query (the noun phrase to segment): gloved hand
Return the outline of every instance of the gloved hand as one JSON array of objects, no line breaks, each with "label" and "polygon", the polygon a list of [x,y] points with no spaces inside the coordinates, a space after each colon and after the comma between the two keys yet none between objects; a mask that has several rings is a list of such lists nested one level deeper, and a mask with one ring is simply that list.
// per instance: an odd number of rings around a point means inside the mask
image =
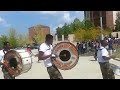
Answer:
[{"label": "gloved hand", "polygon": [[52,54],[51,56],[52,58],[56,58],[59,57],[55,54]]}]

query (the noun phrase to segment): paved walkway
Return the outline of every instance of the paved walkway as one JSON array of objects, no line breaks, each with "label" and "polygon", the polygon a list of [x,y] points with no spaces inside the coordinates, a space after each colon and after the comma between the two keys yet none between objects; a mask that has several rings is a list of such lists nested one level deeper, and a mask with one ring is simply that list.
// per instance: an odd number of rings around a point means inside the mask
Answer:
[{"label": "paved walkway", "polygon": [[[94,61],[94,60],[93,56],[89,56],[85,57],[85,55],[83,58],[83,56],[79,58],[79,62],[78,63],[73,69],[65,71],[61,70],[60,71],[63,76],[64,79],[102,79],[102,77],[99,65],[97,61]],[[44,65],[44,64],[42,60],[39,64],[37,61],[37,58],[35,57],[33,57],[33,62],[32,67],[28,72],[21,75],[15,78],[18,79],[49,79],[49,76]],[[116,65],[119,65],[120,67],[120,61],[116,61],[112,60],[110,62]],[[0,70],[0,79],[3,79],[3,75],[1,71],[1,68]],[[120,76],[116,76],[115,75],[116,79],[120,79]]]}]

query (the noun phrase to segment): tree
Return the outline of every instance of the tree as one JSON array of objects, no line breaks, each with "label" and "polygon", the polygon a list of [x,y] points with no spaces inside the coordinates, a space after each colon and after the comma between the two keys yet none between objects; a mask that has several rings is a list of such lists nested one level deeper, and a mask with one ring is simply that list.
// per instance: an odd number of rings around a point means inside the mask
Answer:
[{"label": "tree", "polygon": [[4,35],[1,35],[0,38],[0,48],[4,47],[3,46],[3,42],[8,41],[8,37]]},{"label": "tree", "polygon": [[88,30],[89,32],[91,37],[90,38],[91,40],[95,40],[101,37],[100,36],[101,33],[99,28],[90,28],[92,29]]},{"label": "tree", "polygon": [[28,34],[18,34],[18,36],[19,46],[22,47],[25,45],[29,44],[33,44],[32,43],[29,39],[29,38]]},{"label": "tree", "polygon": [[23,39],[23,35],[21,34],[18,35],[19,46],[23,46],[23,42],[24,44]]},{"label": "tree", "polygon": [[115,22],[116,23],[115,27],[115,31],[120,31],[120,13],[119,11],[116,15],[117,18]]},{"label": "tree", "polygon": [[34,43],[39,44],[43,43],[45,39],[45,36],[41,30],[41,26],[39,25],[38,25],[34,27],[34,33],[35,35],[33,39],[34,39]]},{"label": "tree", "polygon": [[62,38],[63,31],[62,28],[58,27],[57,29],[56,27],[56,33],[58,37],[58,38]]},{"label": "tree", "polygon": [[82,26],[82,22],[77,18],[76,17],[71,25],[73,26],[73,32],[74,32],[81,28]]},{"label": "tree", "polygon": [[103,35],[106,36],[110,36],[111,38],[111,34],[112,30],[113,29],[107,28],[103,30]]},{"label": "tree", "polygon": [[14,28],[10,28],[12,29],[9,29],[8,34],[8,40],[10,43],[12,48],[16,48],[18,46],[18,42],[19,42],[17,38],[18,35],[15,29]]},{"label": "tree", "polygon": [[72,23],[70,24],[69,25],[69,29],[71,34],[73,34],[75,30],[74,31],[75,27],[74,29],[74,24]]},{"label": "tree", "polygon": [[[78,36],[80,35],[78,34],[82,35],[81,38],[87,39],[90,38],[92,38],[92,37],[90,37],[91,35],[90,36],[88,35],[92,33],[88,31],[91,30],[92,27],[92,29],[95,28],[94,24],[89,20],[88,19],[84,19],[82,22],[77,18],[75,18],[73,22],[69,24],[65,23],[63,27],[60,28],[59,26],[56,30],[56,35],[57,33],[59,39],[60,38],[62,37],[62,33],[65,37],[66,39],[68,36],[68,34],[74,34],[74,33]],[[80,33],[80,32],[83,33],[84,31],[85,29],[87,31],[85,35],[84,33],[84,38],[83,35],[81,34]],[[93,38],[94,38],[97,36],[93,37]]]},{"label": "tree", "polygon": [[84,29],[81,29],[77,30],[75,33],[74,31],[75,36],[75,40],[77,41],[81,41],[84,40],[85,32],[85,30]]},{"label": "tree", "polygon": [[94,28],[95,27],[93,23],[88,19],[84,19],[82,22],[83,24],[82,25],[82,29],[83,27],[86,31],[87,30],[91,28]]},{"label": "tree", "polygon": [[95,40],[100,37],[100,30],[97,28],[92,28],[88,30],[82,29],[77,30],[74,34],[75,34],[75,37],[76,41],[81,41],[85,40],[86,41],[91,40]]},{"label": "tree", "polygon": [[78,18],[75,18],[73,22],[69,24],[65,23],[63,27],[59,27],[56,29],[56,33],[58,36],[58,38],[62,38],[62,35],[64,35],[66,39],[68,36],[68,34],[72,34],[79,29],[80,29],[80,28],[82,24]]},{"label": "tree", "polygon": [[63,30],[63,34],[65,38],[68,38],[68,34],[70,34],[69,26],[66,22],[62,28]]}]

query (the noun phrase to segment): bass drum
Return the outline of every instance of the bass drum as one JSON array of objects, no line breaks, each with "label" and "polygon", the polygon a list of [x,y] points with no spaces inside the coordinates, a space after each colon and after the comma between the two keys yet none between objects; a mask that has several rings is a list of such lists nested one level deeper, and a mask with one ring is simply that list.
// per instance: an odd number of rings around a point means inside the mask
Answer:
[{"label": "bass drum", "polygon": [[75,46],[73,46],[75,45],[69,42],[61,42],[59,43],[53,48],[53,52],[51,52],[57,56],[55,61],[54,59],[53,62],[55,65],[57,67],[62,70],[69,70],[76,66],[76,64],[77,64],[79,59],[79,55],[77,50]]},{"label": "bass drum", "polygon": [[13,70],[14,71],[14,75],[15,77],[21,75],[22,73],[26,73],[27,72],[31,69],[32,65],[32,58],[29,53],[25,50],[11,50],[9,51],[5,54],[4,59],[7,63],[8,61],[7,66],[7,67]]}]

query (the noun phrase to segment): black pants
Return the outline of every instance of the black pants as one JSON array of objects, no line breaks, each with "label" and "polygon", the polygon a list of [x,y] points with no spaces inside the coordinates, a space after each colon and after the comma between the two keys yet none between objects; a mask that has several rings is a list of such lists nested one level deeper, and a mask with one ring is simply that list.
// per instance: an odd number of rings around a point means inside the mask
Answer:
[{"label": "black pants", "polygon": [[115,79],[114,73],[109,63],[110,62],[105,62],[103,63],[99,62],[102,74],[104,80],[105,79]]},{"label": "black pants", "polygon": [[99,50],[95,49],[95,52],[94,57],[96,61],[97,59],[97,51]]},{"label": "black pants", "polygon": [[47,71],[50,77],[50,79],[63,79],[63,78],[60,72],[54,64],[53,66],[49,67],[47,67]]},{"label": "black pants", "polygon": [[3,68],[5,67],[2,67],[2,71],[4,76],[4,79],[15,79],[15,77],[13,77]]}]

